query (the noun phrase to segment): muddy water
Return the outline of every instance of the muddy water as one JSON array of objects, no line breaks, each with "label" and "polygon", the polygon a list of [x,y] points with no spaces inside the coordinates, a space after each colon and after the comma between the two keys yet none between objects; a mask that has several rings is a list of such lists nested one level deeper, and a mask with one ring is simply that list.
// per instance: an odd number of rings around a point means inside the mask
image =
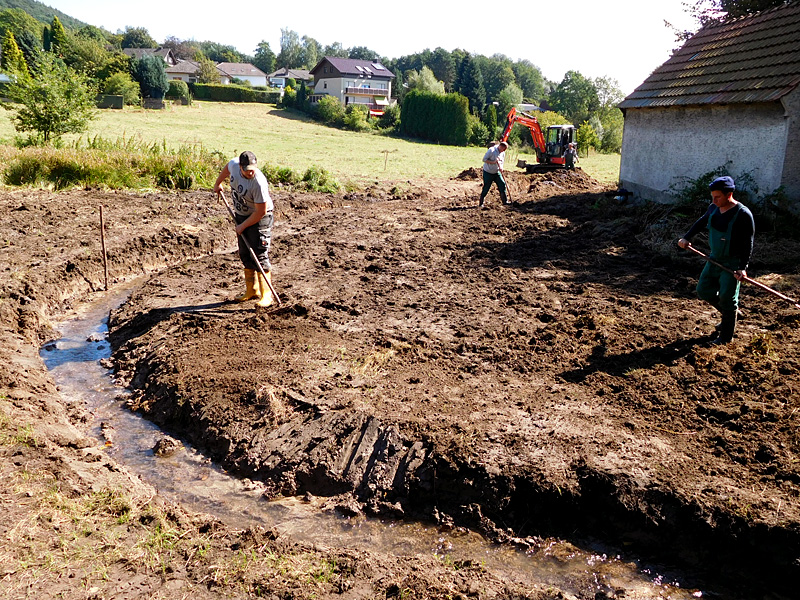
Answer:
[{"label": "muddy water", "polygon": [[109,454],[158,490],[166,497],[194,510],[212,514],[233,527],[260,525],[277,530],[292,538],[322,546],[348,547],[398,555],[435,555],[446,561],[473,561],[498,574],[557,587],[580,598],[624,597],[628,600],[662,598],[683,599],[703,597],[706,593],[695,589],[684,589],[665,568],[647,567],[561,540],[548,540],[543,550],[528,552],[489,543],[476,533],[463,530],[444,532],[435,527],[418,523],[364,518],[342,518],[319,510],[323,499],[295,498],[267,502],[260,497],[264,488],[261,484],[231,477],[187,445],[168,458],[155,457],[152,448],[164,435],[155,425],[125,409],[126,392],[114,384],[111,372],[100,363],[110,355],[106,324],[109,311],[123,302],[135,283],[130,286],[98,297],[58,326],[63,338],[43,348],[41,355],[56,382],[65,402],[84,402],[94,416],[94,432]]}]

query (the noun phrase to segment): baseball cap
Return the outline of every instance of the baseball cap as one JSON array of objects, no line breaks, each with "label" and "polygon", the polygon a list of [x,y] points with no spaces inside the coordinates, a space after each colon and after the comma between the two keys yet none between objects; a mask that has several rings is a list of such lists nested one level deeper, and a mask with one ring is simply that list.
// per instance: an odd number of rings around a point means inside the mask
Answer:
[{"label": "baseball cap", "polygon": [[735,191],[735,187],[734,180],[729,176],[722,176],[713,180],[709,186],[709,191],[716,191],[714,190],[724,191],[728,192]]},{"label": "baseball cap", "polygon": [[257,161],[256,157],[254,153],[250,151],[245,151],[240,154],[239,159],[239,165],[241,169],[253,171],[256,170]]}]

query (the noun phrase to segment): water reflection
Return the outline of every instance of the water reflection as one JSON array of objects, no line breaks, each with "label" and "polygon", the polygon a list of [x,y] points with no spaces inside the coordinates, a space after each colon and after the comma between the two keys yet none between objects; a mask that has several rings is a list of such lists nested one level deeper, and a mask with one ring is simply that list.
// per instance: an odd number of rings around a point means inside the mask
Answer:
[{"label": "water reflection", "polygon": [[436,527],[419,523],[374,519],[362,517],[344,518],[320,510],[325,499],[312,497],[265,501],[262,497],[264,485],[231,477],[188,445],[166,458],[153,456],[153,446],[164,436],[157,426],[123,408],[128,393],[113,384],[110,372],[100,363],[111,354],[107,337],[107,317],[111,309],[120,305],[139,282],[133,282],[129,287],[102,295],[58,326],[64,337],[42,349],[42,358],[58,385],[65,402],[83,402],[94,416],[94,434],[106,441],[106,452],[169,498],[193,510],[212,514],[233,527],[242,528],[256,524],[275,529],[295,539],[323,546],[342,546],[397,555],[435,555],[444,561],[480,564],[501,576],[555,586],[581,598],[624,596],[628,600],[661,598],[684,599],[702,597],[698,590],[685,590],[655,570],[643,569],[631,562],[578,548],[563,540],[548,540],[544,546],[527,552],[489,543],[477,533],[460,529],[444,532]]}]

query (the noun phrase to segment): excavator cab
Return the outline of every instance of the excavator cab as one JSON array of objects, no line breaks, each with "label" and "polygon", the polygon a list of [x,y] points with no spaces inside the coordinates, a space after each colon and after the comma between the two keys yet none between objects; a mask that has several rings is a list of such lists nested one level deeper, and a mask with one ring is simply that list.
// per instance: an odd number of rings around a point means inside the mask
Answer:
[{"label": "excavator cab", "polygon": [[568,144],[575,141],[575,127],[572,125],[553,125],[547,128],[546,141],[546,162],[552,164],[564,164],[564,160],[563,156],[567,148]]}]

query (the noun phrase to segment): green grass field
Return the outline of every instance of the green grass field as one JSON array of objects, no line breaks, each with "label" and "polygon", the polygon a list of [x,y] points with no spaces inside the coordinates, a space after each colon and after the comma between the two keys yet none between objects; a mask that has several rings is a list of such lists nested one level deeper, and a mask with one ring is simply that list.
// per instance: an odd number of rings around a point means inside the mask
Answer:
[{"label": "green grass field", "polygon": [[[271,164],[290,167],[300,173],[312,165],[321,166],[335,175],[341,182],[390,181],[426,178],[452,177],[470,167],[480,167],[483,149],[475,147],[466,148],[403,140],[380,135],[357,133],[324,126],[295,111],[286,111],[270,105],[238,103],[195,102],[192,106],[171,106],[162,111],[127,108],[123,110],[101,110],[83,138],[98,136],[109,139],[137,137],[147,143],[165,143],[172,147],[200,144],[208,150],[218,151],[225,157],[232,157],[247,149],[254,151],[260,160]],[[618,179],[619,155],[595,155],[580,159],[580,164],[586,172],[600,181],[614,183]],[[0,109],[0,141],[7,144],[12,142],[15,135],[8,110]],[[516,164],[516,152],[512,150],[505,161],[509,168]],[[74,140],[76,136],[68,136],[65,140]]]}]

